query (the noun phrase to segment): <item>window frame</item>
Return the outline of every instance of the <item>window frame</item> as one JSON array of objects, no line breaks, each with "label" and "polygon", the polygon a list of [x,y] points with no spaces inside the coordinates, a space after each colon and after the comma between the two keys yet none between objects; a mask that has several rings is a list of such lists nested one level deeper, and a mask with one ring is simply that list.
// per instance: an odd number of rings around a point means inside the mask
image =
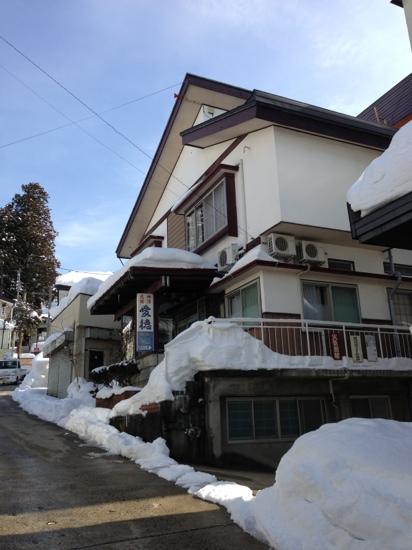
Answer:
[{"label": "window frame", "polygon": [[[395,301],[393,301],[393,309],[391,308],[390,301],[391,291],[392,293],[393,288],[387,287],[388,306],[391,318],[392,324],[396,326],[402,325],[405,322],[409,322],[396,319],[394,317],[396,313],[395,310]],[[412,290],[406,289],[397,289],[393,296],[394,299],[397,295],[406,295],[410,296],[411,308],[411,318],[412,316]]]},{"label": "window frame", "polygon": [[[226,442],[229,444],[256,443],[287,442],[294,441],[303,434],[309,432],[303,432],[302,429],[304,421],[302,417],[303,412],[301,410],[300,402],[305,401],[319,401],[322,420],[322,425],[328,421],[328,416],[326,406],[326,400],[324,396],[283,396],[279,397],[269,396],[258,396],[254,397],[248,396],[238,396],[234,397],[225,397],[225,406]],[[229,404],[234,402],[247,402],[251,403],[251,413],[252,427],[254,438],[243,438],[230,439],[229,412]],[[276,429],[278,436],[270,437],[258,438],[255,436],[254,401],[274,401],[276,405],[276,416],[277,424]],[[295,401],[297,408],[299,428],[299,433],[294,437],[290,436],[282,437],[281,425],[279,409],[279,403],[282,401]]]},{"label": "window frame", "polygon": [[[374,398],[382,399],[386,399],[387,403],[387,406],[389,414],[389,420],[392,420],[393,418],[392,406],[391,401],[390,395],[381,394],[377,395],[365,394],[367,395],[349,395],[349,402],[356,399],[368,399],[368,402],[370,410],[371,411],[370,399],[376,399]],[[372,419],[377,417],[369,417],[369,419]],[[351,406],[351,415],[352,413],[352,404]],[[356,418],[352,416],[351,416],[350,418]]]},{"label": "window frame", "polygon": [[[225,310],[227,318],[231,318],[230,307],[230,298],[239,292],[241,298],[241,292],[247,288],[253,285],[257,285],[258,302],[259,316],[256,318],[261,318],[262,314],[261,292],[260,283],[260,279],[259,277],[229,292],[225,297]],[[243,316],[241,314],[241,319]],[[232,318],[237,318],[236,316]]]},{"label": "window frame", "polygon": [[[213,182],[201,196],[184,211],[185,248],[191,252],[200,253],[208,248],[221,238],[226,235],[234,237],[238,236],[235,177],[233,172],[226,172]],[[201,243],[195,242],[195,247],[190,249],[188,222],[189,217],[194,214],[201,204],[205,202],[210,195],[221,185],[223,185],[223,195],[225,203],[225,224],[210,235]],[[213,206],[214,216],[215,221],[216,211]],[[204,227],[204,221],[201,226]],[[195,239],[197,238],[195,232]]]},{"label": "window frame", "polygon": [[[353,260],[349,260],[336,258],[328,258],[328,268],[331,269],[350,272],[355,272],[355,263]],[[350,269],[341,268],[337,267],[332,267],[330,266],[330,262],[340,262],[340,263],[348,265],[349,268],[350,266]]]},{"label": "window frame", "polygon": [[[307,320],[311,320],[321,322],[331,322],[344,324],[351,322],[345,321],[339,321],[335,319],[335,309],[333,301],[332,287],[347,288],[354,288],[356,293],[356,299],[358,314],[358,323],[362,322],[361,308],[359,294],[359,290],[358,285],[354,284],[337,283],[333,283],[321,281],[302,280],[301,289],[302,317],[302,319]],[[305,309],[304,304],[304,294],[303,289],[305,284],[313,286],[321,286],[328,289],[327,290],[328,307],[331,314],[331,319],[327,319],[319,320],[314,319],[306,318],[304,313]]]}]

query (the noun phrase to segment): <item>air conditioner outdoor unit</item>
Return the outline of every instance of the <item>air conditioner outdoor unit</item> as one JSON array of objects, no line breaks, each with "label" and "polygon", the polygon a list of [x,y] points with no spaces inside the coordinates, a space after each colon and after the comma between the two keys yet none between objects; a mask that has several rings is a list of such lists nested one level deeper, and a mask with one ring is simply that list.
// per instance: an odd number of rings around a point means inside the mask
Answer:
[{"label": "air conditioner outdoor unit", "polygon": [[296,247],[295,238],[292,236],[275,233],[272,233],[267,236],[266,241],[268,252],[271,256],[276,258],[280,258],[284,259],[289,258],[296,256]]},{"label": "air conditioner outdoor unit", "polygon": [[229,246],[222,249],[218,252],[218,267],[219,271],[224,271],[230,269],[234,264],[237,260],[239,256],[240,245],[235,243]]},{"label": "air conditioner outdoor unit", "polygon": [[318,243],[307,241],[300,241],[298,248],[298,254],[299,260],[305,263],[322,264],[324,263],[326,258],[324,250],[320,247]]}]

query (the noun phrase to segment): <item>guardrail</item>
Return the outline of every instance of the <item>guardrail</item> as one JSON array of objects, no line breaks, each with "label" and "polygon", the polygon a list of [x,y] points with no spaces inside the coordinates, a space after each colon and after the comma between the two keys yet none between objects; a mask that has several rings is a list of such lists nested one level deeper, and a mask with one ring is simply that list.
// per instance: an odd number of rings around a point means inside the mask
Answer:
[{"label": "guardrail", "polygon": [[216,323],[223,321],[228,321],[236,323],[249,333],[262,341],[272,350],[285,355],[296,356],[329,356],[337,360],[347,357],[351,358],[355,361],[361,361],[365,360],[374,361],[378,358],[386,358],[399,357],[412,358],[412,336],[408,327],[404,326],[346,323],[300,319],[239,318],[230,318],[228,319],[216,319]]}]

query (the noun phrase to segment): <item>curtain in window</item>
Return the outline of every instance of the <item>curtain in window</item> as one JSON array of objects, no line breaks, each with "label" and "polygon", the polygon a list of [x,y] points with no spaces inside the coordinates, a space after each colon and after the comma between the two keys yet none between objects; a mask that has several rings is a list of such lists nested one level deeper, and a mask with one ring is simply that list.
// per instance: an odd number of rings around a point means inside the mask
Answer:
[{"label": "curtain in window", "polygon": [[323,320],[331,320],[331,314],[327,296],[327,287],[308,284],[303,284],[304,319]]},{"label": "curtain in window", "polygon": [[247,287],[246,287],[241,290],[242,308],[242,317],[258,318],[260,315],[259,298],[257,284],[253,284]]}]

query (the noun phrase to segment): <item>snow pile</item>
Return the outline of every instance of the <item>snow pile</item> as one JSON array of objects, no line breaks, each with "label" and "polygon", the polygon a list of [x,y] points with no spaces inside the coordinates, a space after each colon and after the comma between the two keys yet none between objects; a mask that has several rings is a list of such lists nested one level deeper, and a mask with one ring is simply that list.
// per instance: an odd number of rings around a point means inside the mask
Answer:
[{"label": "snow pile", "polygon": [[412,360],[407,358],[380,359],[375,362],[355,363],[349,358],[337,361],[328,356],[293,356],[283,355],[271,350],[260,340],[256,339],[235,323],[211,317],[205,321],[199,321],[194,323],[165,346],[165,356],[162,362],[157,365],[151,373],[148,382],[139,393],[116,404],[112,411],[112,416],[119,416],[142,413],[142,405],[173,399],[173,392],[184,390],[187,382],[192,380],[197,372],[215,370],[243,370],[302,369],[358,370],[362,369],[393,370],[412,371]]},{"label": "snow pile", "polygon": [[70,287],[84,279],[90,277],[103,281],[107,279],[113,272],[90,272],[70,271],[70,272],[60,275],[56,279],[55,285],[59,285],[70,286]]},{"label": "snow pile", "polygon": [[0,318],[0,329],[11,330],[13,330],[15,327],[14,323],[7,321],[4,319]]},{"label": "snow pile", "polygon": [[224,276],[222,279],[215,279],[215,282],[218,282],[223,279],[235,273],[235,272],[252,263],[255,261],[262,261],[274,263],[277,263],[277,260],[270,256],[267,251],[265,245],[260,244],[247,252],[240,258]]},{"label": "snow pile", "polygon": [[[71,287],[67,296],[63,298],[57,306],[50,308],[50,316],[54,319],[80,294],[85,294],[91,296],[96,293],[99,288],[103,283],[102,278],[91,277],[89,276],[82,279],[76,283]],[[110,275],[106,275],[107,278]]]},{"label": "snow pile", "polygon": [[33,357],[31,369],[24,378],[20,386],[20,390],[31,388],[46,388],[47,386],[48,379],[49,359],[43,357],[43,353],[40,353]]},{"label": "snow pile", "polygon": [[367,420],[353,418],[334,424],[328,424],[299,438],[281,460],[276,473],[276,483],[272,487],[259,492],[253,502],[252,507],[257,529],[264,534],[274,547],[287,550],[299,548],[316,549],[407,549],[411,548],[412,532],[412,424],[385,420]]},{"label": "snow pile", "polygon": [[[110,385],[111,386],[104,386],[96,393],[96,398],[104,399],[112,397],[114,395],[120,395],[127,391],[134,391],[136,392],[141,390],[141,388],[136,386],[122,386],[114,379]],[[96,369],[93,370],[96,372]]]},{"label": "snow pile", "polygon": [[348,201],[354,211],[360,211],[364,215],[381,206],[412,191],[412,120],[399,129],[392,139],[390,146],[381,156],[373,160],[349,190],[347,196]]},{"label": "snow pile", "polygon": [[128,272],[131,267],[145,267],[169,269],[215,269],[215,266],[197,254],[179,249],[171,248],[149,247],[127,261],[121,269],[105,280],[98,290],[88,301],[87,305],[90,310],[100,297],[104,295],[110,288]]},{"label": "snow pile", "polygon": [[29,386],[25,384],[26,379],[33,373],[33,366],[31,371],[25,378],[22,384],[12,394],[13,399],[20,404],[22,408],[31,414],[33,414],[44,420],[55,423],[65,428],[65,420],[71,411],[86,406],[89,408],[94,407],[95,401],[89,393],[91,389],[94,389],[94,385],[86,381],[82,378],[74,379],[68,388],[68,397],[63,399],[59,399],[46,395],[46,388],[35,385]]},{"label": "snow pile", "polygon": [[271,487],[258,492],[255,498],[250,488],[232,482],[218,481],[215,476],[194,470],[191,466],[179,464],[169,456],[169,450],[161,437],[148,444],[140,438],[121,432],[109,424],[110,410],[88,406],[94,402],[89,393],[90,384],[81,379],[71,384],[68,398],[59,400],[44,394],[44,390],[16,389],[12,397],[27,411],[70,430],[89,442],[134,461],[142,468],[178,485],[197,497],[225,506],[233,519],[246,531],[279,550],[332,550],[336,549],[367,550],[408,550],[412,539],[412,424],[383,420],[350,419],[334,424],[328,424],[299,438],[281,460],[276,475],[276,483]]}]

